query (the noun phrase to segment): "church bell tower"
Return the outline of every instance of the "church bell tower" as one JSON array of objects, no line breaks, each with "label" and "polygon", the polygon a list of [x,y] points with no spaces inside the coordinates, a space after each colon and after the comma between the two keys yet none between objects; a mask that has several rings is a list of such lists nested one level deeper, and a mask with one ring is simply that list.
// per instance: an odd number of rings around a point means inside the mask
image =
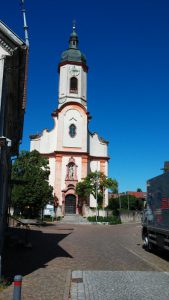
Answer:
[{"label": "church bell tower", "polygon": [[59,76],[59,94],[58,103],[59,101],[58,109],[64,104],[69,104],[69,102],[75,102],[83,105],[87,109],[87,73],[88,69],[86,60],[85,56],[78,48],[78,36],[76,32],[75,24],[73,24],[73,29],[69,39],[69,48],[61,54],[61,60],[58,66]]}]

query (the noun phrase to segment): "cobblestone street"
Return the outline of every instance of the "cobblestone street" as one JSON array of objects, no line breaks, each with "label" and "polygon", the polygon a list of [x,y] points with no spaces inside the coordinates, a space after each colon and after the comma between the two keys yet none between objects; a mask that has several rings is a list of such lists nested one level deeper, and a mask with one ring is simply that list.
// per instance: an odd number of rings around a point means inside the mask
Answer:
[{"label": "cobblestone street", "polygon": [[169,280],[169,273],[152,272],[126,271],[75,271],[72,273],[71,296],[71,300],[83,300],[81,299],[90,300],[113,300],[133,300],[138,299],[151,300],[167,300],[169,296],[168,282]]},{"label": "cobblestone street", "polygon": [[[6,254],[6,261],[9,264],[5,268],[7,276],[19,274],[23,275],[22,299],[29,300],[54,300],[69,299],[73,300],[92,299],[130,299],[158,299],[167,300],[169,295],[168,288],[169,276],[169,260],[162,254],[159,255],[147,252],[142,248],[141,233],[141,226],[138,224],[127,224],[111,226],[101,225],[79,225],[59,224],[37,228],[32,228],[29,238],[32,243],[32,249],[19,248],[15,246],[9,248]],[[13,287],[11,286],[0,294],[0,300],[11,300]],[[159,294],[162,289],[163,295]]]}]

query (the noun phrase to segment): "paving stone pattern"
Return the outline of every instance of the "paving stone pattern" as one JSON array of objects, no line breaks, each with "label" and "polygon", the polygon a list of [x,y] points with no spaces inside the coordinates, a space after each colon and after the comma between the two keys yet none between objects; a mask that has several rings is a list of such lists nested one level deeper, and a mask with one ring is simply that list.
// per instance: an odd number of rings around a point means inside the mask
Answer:
[{"label": "paving stone pattern", "polygon": [[[23,275],[22,300],[102,300],[113,299],[124,300],[152,300],[168,300],[169,273],[169,260],[167,258],[146,252],[142,247],[141,234],[141,226],[137,224],[133,224],[109,226],[104,225],[70,224],[64,224],[56,223],[56,224],[44,227],[33,227],[28,237],[32,244],[32,249],[25,249],[14,244],[10,243],[6,250],[5,266],[6,276]],[[0,293],[0,300],[12,300],[13,287],[11,286],[4,291]],[[13,236],[20,234],[24,236],[24,232],[19,229],[13,229]]]},{"label": "paving stone pattern", "polygon": [[[126,272],[118,271],[75,271],[72,273],[71,294],[71,299],[74,300],[144,300],[165,300],[169,299],[169,273],[151,272],[134,272],[124,271]],[[79,282],[80,277],[81,281]]]}]

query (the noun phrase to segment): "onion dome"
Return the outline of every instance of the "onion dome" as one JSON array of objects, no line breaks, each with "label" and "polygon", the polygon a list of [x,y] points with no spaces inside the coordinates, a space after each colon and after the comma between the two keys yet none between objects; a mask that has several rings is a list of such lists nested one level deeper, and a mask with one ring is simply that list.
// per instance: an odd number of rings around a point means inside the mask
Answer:
[{"label": "onion dome", "polygon": [[86,65],[87,63],[85,55],[78,49],[78,36],[76,32],[75,24],[73,24],[73,30],[71,34],[70,33],[69,44],[69,48],[61,54],[61,59],[60,63],[67,62],[75,62],[82,63]]}]

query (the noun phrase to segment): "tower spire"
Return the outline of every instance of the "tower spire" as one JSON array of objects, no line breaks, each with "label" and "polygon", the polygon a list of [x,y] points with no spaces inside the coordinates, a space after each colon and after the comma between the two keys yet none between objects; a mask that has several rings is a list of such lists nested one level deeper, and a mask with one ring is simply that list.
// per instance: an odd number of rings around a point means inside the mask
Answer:
[{"label": "tower spire", "polygon": [[72,23],[73,27],[72,25],[73,32],[76,32],[76,21],[74,19]]},{"label": "tower spire", "polygon": [[69,48],[72,49],[78,49],[78,36],[76,32],[76,22],[77,21],[73,20],[72,32],[69,39]]}]

